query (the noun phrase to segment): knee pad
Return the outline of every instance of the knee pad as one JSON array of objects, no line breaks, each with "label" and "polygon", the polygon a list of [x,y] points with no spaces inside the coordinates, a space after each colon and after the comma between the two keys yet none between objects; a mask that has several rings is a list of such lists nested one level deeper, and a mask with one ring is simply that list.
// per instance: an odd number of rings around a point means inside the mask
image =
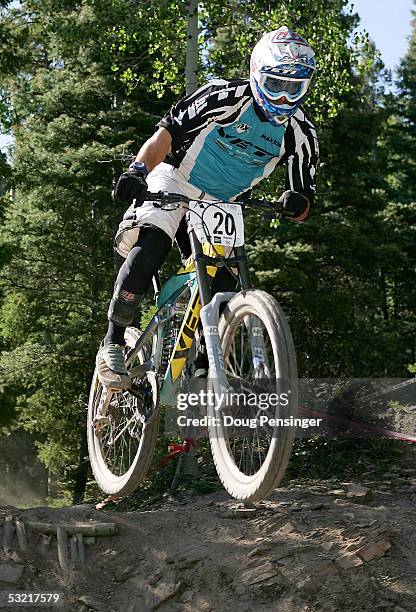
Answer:
[{"label": "knee pad", "polygon": [[114,293],[109,305],[108,314],[108,319],[114,323],[125,327],[132,324],[138,312],[139,306],[143,298],[143,294],[134,294],[118,286],[116,286]]}]

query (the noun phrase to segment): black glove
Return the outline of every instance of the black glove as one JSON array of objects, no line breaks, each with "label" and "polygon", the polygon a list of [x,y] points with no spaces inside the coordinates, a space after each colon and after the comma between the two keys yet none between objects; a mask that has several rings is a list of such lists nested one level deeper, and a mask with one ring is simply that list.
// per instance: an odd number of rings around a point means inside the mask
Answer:
[{"label": "black glove", "polygon": [[292,220],[298,221],[302,221],[306,219],[309,213],[310,205],[308,198],[298,192],[288,190],[283,193],[278,202],[278,203],[282,205],[283,211],[287,212],[292,213],[290,216]]},{"label": "black glove", "polygon": [[116,198],[130,205],[131,205],[135,199],[135,206],[137,207],[143,205],[148,187],[146,180],[147,172],[145,164],[138,162],[133,162],[127,171],[120,175],[113,192],[113,198]]}]

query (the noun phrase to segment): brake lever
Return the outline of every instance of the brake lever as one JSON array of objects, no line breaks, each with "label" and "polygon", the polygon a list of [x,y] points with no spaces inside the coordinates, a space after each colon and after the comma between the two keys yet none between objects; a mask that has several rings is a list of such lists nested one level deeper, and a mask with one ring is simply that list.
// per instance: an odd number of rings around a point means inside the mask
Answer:
[{"label": "brake lever", "polygon": [[275,206],[276,215],[277,213],[279,219],[286,218],[293,218],[295,217],[295,213],[293,211],[285,210],[282,205],[281,203],[277,203],[276,208]]}]

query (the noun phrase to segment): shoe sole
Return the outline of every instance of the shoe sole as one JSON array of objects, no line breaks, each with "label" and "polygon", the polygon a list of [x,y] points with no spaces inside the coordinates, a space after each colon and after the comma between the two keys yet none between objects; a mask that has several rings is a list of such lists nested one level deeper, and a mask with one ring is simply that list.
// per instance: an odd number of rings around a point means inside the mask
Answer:
[{"label": "shoe sole", "polygon": [[132,380],[130,379],[128,375],[119,374],[117,375],[121,377],[119,381],[107,377],[99,371],[97,367],[97,375],[100,383],[107,388],[117,390],[130,388],[132,384]]},{"label": "shoe sole", "polygon": [[131,388],[132,381],[130,379],[126,382],[120,381],[121,382],[113,381],[104,378],[98,374],[98,378],[101,384],[107,388],[107,389],[120,390],[127,390]]}]

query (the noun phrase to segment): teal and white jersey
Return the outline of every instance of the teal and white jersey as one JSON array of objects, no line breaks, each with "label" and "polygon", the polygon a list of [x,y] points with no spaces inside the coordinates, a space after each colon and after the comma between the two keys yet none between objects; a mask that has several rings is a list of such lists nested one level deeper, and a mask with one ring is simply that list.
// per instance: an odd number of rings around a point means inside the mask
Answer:
[{"label": "teal and white jersey", "polygon": [[180,100],[157,125],[168,129],[172,137],[172,150],[164,161],[173,166],[182,179],[206,193],[224,200],[232,200],[253,187],[272,173],[278,165],[287,164],[286,188],[304,194],[312,203],[316,187],[316,173],[319,151],[315,128],[301,108],[283,125],[269,123],[253,98],[248,80],[228,80],[217,79],[200,88],[197,92]]}]

